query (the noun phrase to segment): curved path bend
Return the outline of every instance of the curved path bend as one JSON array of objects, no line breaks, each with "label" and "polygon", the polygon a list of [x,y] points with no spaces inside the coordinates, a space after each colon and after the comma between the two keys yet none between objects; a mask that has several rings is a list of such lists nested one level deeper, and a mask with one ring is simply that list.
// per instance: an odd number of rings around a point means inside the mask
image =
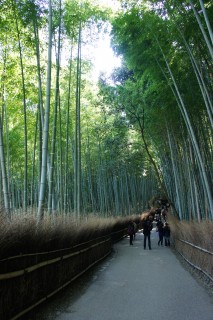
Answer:
[{"label": "curved path bend", "polygon": [[139,232],[136,236],[133,246],[129,246],[129,239],[125,238],[114,246],[114,253],[61,293],[50,301],[36,310],[31,315],[27,315],[24,319],[31,320],[131,320],[156,320],[160,319],[167,320],[213,320],[213,299],[208,293],[204,287],[200,285],[182,265],[173,253],[171,249],[167,247],[159,247],[157,244],[157,234],[154,229],[152,232],[152,250],[143,250],[143,235]]}]

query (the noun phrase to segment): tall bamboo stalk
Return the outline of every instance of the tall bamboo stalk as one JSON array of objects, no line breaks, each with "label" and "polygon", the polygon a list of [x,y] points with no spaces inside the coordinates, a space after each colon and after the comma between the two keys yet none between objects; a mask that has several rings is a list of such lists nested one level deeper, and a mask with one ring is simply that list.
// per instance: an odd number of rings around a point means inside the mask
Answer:
[{"label": "tall bamboo stalk", "polygon": [[3,140],[2,129],[3,129],[2,127],[1,114],[0,116],[0,154],[1,170],[3,187],[4,201],[4,205],[7,216],[10,217],[10,205],[8,189],[8,185],[6,168],[4,150]]},{"label": "tall bamboo stalk", "polygon": [[77,62],[76,95],[76,118],[75,139],[75,189],[74,187],[75,193],[75,202],[74,200],[76,218],[78,219],[80,218],[81,202],[81,109],[81,99],[80,101],[81,95],[81,21],[79,26],[78,41],[78,47]]},{"label": "tall bamboo stalk", "polygon": [[51,77],[52,55],[52,1],[50,0],[48,2],[49,13],[48,16],[48,30],[49,34],[48,45],[48,54],[47,75],[46,96],[45,117],[43,132],[42,156],[42,167],[41,174],[40,189],[39,194],[38,215],[38,222],[40,222],[44,215],[44,204],[46,188],[47,170],[47,161],[48,147],[49,125],[50,107],[51,85]]},{"label": "tall bamboo stalk", "polygon": [[[196,19],[198,23],[200,29],[203,35],[203,37],[205,41],[207,46],[212,59],[213,61],[213,48],[206,33],[204,29],[200,18],[196,10],[192,1],[193,0],[189,0],[191,6]],[[211,40],[212,38],[212,32],[211,34]]]},{"label": "tall bamboo stalk", "polygon": [[56,61],[56,79],[55,98],[54,109],[53,124],[52,141],[50,166],[49,179],[49,184],[48,205],[48,212],[50,213],[52,209],[52,203],[53,191],[54,183],[53,179],[54,167],[55,153],[56,137],[57,117],[59,101],[59,81],[60,61],[61,41],[61,2],[60,0],[59,9],[59,26],[58,39],[58,43]]},{"label": "tall bamboo stalk", "polygon": [[204,4],[202,0],[199,0],[203,14],[205,19],[206,25],[208,29],[209,35],[211,39],[212,44],[213,46],[213,33],[209,19],[205,8]]},{"label": "tall bamboo stalk", "polygon": [[16,8],[14,11],[15,15],[16,28],[18,40],[19,51],[20,63],[21,71],[22,83],[23,103],[24,126],[24,190],[23,207],[25,211],[27,209],[28,195],[27,188],[28,190],[28,155],[27,136],[27,117],[26,108],[27,110],[26,103],[26,96],[25,81],[24,70],[22,53],[22,49],[20,37],[20,33],[19,29],[17,16],[16,12]]},{"label": "tall bamboo stalk", "polygon": [[64,213],[66,214],[68,211],[68,175],[69,155],[69,136],[70,132],[69,128],[70,124],[70,115],[71,95],[71,91],[72,71],[72,60],[73,48],[71,43],[70,57],[69,64],[69,74],[68,91],[67,104],[66,123],[66,139],[65,158],[65,177],[64,196]]}]

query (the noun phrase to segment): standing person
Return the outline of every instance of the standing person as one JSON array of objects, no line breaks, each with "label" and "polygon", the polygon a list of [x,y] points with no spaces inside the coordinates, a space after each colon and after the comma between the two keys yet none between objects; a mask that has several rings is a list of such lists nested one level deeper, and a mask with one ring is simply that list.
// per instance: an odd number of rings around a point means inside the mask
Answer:
[{"label": "standing person", "polygon": [[161,209],[159,208],[158,207],[155,211],[155,219],[158,220],[161,218]]},{"label": "standing person", "polygon": [[171,234],[169,225],[166,221],[164,228],[163,229],[163,233],[165,242],[165,246],[170,246],[170,232]]},{"label": "standing person", "polygon": [[134,225],[132,221],[129,221],[127,229],[127,234],[128,234],[130,238],[129,237],[130,241],[130,245],[133,245],[133,241],[134,229]]},{"label": "standing person", "polygon": [[163,228],[164,226],[162,221],[160,220],[162,219],[159,219],[156,224],[157,231],[159,235],[159,238],[158,245],[162,244],[160,245],[163,246],[163,233],[164,229]]},{"label": "standing person", "polygon": [[133,239],[135,240],[137,229],[137,224],[133,221],[134,228]]},{"label": "standing person", "polygon": [[151,231],[153,227],[152,220],[152,216],[150,216],[143,222],[143,226],[144,242],[144,251],[146,248],[146,242],[148,238],[148,245],[150,251],[151,249],[151,238],[150,240]]}]

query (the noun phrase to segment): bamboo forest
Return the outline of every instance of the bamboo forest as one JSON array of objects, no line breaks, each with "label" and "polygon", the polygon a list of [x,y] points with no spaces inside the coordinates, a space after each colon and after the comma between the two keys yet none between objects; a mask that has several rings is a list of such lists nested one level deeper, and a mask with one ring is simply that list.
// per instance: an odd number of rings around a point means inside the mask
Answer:
[{"label": "bamboo forest", "polygon": [[[151,198],[166,197],[171,204],[175,215],[179,220],[212,221],[213,217],[212,185],[213,177],[212,164],[213,159],[212,148],[213,111],[212,102],[213,87],[212,78],[213,39],[211,24],[213,20],[213,3],[207,0],[165,1],[120,0],[116,9],[104,6],[101,1],[79,0],[2,0],[0,4],[0,60],[1,76],[0,153],[1,169],[0,182],[1,212],[9,219],[30,214],[39,222],[46,216],[70,217],[75,220],[92,215],[99,217],[114,217],[138,214],[149,207]],[[96,82],[90,74],[95,62],[92,57],[86,58],[87,45],[95,43],[100,33],[110,28],[111,46],[116,56],[121,57],[121,66],[114,69],[109,77],[102,72]]]},{"label": "bamboo forest", "polygon": [[[162,312],[168,312],[168,300],[170,304],[169,317],[174,315],[173,307],[186,310],[180,303],[185,298],[187,312],[195,311],[187,303],[197,303],[199,294],[195,297],[183,290],[182,271],[176,275],[171,263],[173,253],[213,292],[213,248],[213,77],[213,1],[205,0],[0,0],[0,215],[0,319],[5,320],[20,319],[72,283],[88,271],[106,259],[98,276],[94,275],[92,283],[99,279],[95,287],[107,292],[102,300],[116,297],[122,302],[118,319],[129,319],[128,303],[131,290],[125,291],[128,283],[137,283],[138,291],[134,292],[133,297],[148,297],[151,309],[162,305]],[[101,280],[106,268],[109,277],[112,268],[121,281],[110,277],[110,291]],[[156,291],[157,299],[151,296],[153,288],[161,289],[163,284],[165,298],[160,301],[163,292]],[[107,303],[96,318],[85,315],[85,319],[102,319]],[[150,286],[147,279],[158,280],[161,275],[161,281]],[[77,317],[76,310],[71,307],[70,318]],[[112,312],[117,306],[114,299],[109,308]],[[101,299],[95,288],[91,296]],[[141,276],[133,278],[136,267]],[[94,307],[102,308],[102,304],[97,302]],[[136,310],[147,309],[139,304]],[[104,319],[113,319],[106,312]],[[84,295],[89,285],[81,289]],[[144,279],[146,265],[148,278]],[[116,262],[117,271],[111,266]],[[174,262],[175,267],[181,268],[178,263]],[[193,290],[185,282],[188,290]],[[88,310],[93,311],[93,303]],[[178,282],[178,288],[172,286]],[[72,288],[78,287],[75,282]]]}]

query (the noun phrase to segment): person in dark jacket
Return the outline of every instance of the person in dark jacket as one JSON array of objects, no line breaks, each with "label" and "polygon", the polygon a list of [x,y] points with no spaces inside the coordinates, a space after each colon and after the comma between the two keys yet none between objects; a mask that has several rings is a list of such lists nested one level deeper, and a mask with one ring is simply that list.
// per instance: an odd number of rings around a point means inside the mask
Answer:
[{"label": "person in dark jacket", "polygon": [[162,244],[160,245],[163,246],[163,228],[164,226],[162,221],[160,220],[162,219],[159,219],[156,224],[157,231],[159,235],[159,238],[158,245]]},{"label": "person in dark jacket", "polygon": [[170,246],[170,232],[171,234],[169,225],[166,221],[164,228],[163,229],[163,233],[165,244],[165,246]]},{"label": "person in dark jacket", "polygon": [[129,236],[130,241],[130,245],[133,245],[133,238],[135,230],[134,232],[134,226],[133,221],[129,221],[127,228],[127,233]]},{"label": "person in dark jacket", "polygon": [[150,216],[144,221],[142,226],[143,226],[144,242],[144,251],[146,248],[146,244],[148,238],[148,246],[150,251],[151,249],[151,241],[150,237],[151,235],[151,231],[153,227],[152,220],[152,216]]},{"label": "person in dark jacket", "polygon": [[137,231],[137,224],[133,221],[134,228],[133,239],[135,240],[136,235]]}]

